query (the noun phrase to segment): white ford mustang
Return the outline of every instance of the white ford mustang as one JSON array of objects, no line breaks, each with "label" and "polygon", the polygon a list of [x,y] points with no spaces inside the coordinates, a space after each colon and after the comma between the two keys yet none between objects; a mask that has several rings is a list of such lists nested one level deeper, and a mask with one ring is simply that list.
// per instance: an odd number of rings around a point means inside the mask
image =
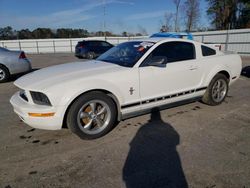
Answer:
[{"label": "white ford mustang", "polygon": [[170,107],[185,102],[202,99],[203,102],[212,105],[217,105],[223,102],[227,94],[229,85],[239,78],[242,66],[239,55],[233,54],[227,55],[222,52],[215,50],[204,44],[189,40],[164,38],[151,38],[138,41],[132,41],[123,43],[111,49],[102,55],[98,59],[85,62],[76,62],[45,68],[29,74],[18,79],[14,84],[22,90],[13,95],[10,101],[19,117],[30,126],[41,129],[55,130],[60,129],[65,125],[73,132],[83,139],[92,139],[100,137],[109,132],[115,125],[119,121],[143,113],[147,113],[156,108],[159,109]]}]

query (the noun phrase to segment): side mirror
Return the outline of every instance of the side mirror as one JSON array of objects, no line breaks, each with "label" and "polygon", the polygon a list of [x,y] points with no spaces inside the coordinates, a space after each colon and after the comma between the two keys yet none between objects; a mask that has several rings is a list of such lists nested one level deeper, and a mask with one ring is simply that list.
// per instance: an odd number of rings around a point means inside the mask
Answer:
[{"label": "side mirror", "polygon": [[148,64],[150,66],[165,67],[166,67],[167,62],[167,58],[164,56],[156,56],[152,58],[151,58]]}]

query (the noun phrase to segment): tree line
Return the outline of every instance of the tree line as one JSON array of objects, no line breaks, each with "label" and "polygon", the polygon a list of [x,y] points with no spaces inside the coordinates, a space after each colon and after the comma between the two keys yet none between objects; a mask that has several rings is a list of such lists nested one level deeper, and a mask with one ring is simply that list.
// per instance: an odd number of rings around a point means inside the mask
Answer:
[{"label": "tree line", "polygon": [[[201,26],[200,22],[201,15],[200,0],[172,0],[175,6],[175,12],[169,12],[165,13],[164,17],[164,21],[162,21],[161,27],[161,31],[185,31],[189,32],[193,31],[214,30],[236,29],[245,28],[250,28],[250,0],[206,0],[208,6],[206,12],[208,17],[211,22],[209,28],[205,28]],[[180,25],[184,26],[181,29]]]},{"label": "tree line", "polygon": [[104,36],[106,35],[107,37],[114,36],[127,36],[125,37],[134,36],[142,36],[142,34],[141,33],[137,33],[133,34],[134,33],[129,33],[125,31],[120,34],[113,34],[112,32],[106,31],[106,33],[102,32],[104,31],[90,32],[85,29],[79,29],[63,28],[55,29],[55,30],[48,28],[38,28],[31,31],[29,29],[13,30],[13,28],[9,26],[2,28],[0,28],[0,40],[4,40],[23,39],[38,39],[59,38],[74,38],[95,37]]}]

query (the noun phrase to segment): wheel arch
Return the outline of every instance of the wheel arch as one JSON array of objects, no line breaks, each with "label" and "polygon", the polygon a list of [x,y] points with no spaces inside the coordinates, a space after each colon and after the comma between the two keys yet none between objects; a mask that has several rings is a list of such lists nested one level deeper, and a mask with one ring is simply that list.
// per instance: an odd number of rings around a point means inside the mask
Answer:
[{"label": "wheel arch", "polygon": [[10,75],[10,70],[4,63],[3,65],[0,61],[0,66],[1,66],[7,69]]},{"label": "wheel arch", "polygon": [[107,90],[103,89],[91,89],[93,90],[89,90],[84,92],[80,94],[72,100],[68,106],[67,107],[63,117],[63,123],[62,128],[67,128],[67,124],[66,121],[68,112],[73,103],[80,97],[88,93],[96,91],[101,92],[105,94],[111,98],[115,104],[116,105],[117,115],[117,120],[119,121],[121,120],[121,116],[120,103],[117,97],[111,92]]},{"label": "wheel arch", "polygon": [[222,74],[226,76],[228,80],[229,83],[230,81],[231,76],[230,71],[229,71],[226,69],[217,69],[211,72],[210,73],[207,77],[205,84],[206,85],[208,86],[214,77],[218,74]]},{"label": "wheel arch", "polygon": [[229,81],[230,79],[230,75],[228,71],[224,70],[221,71],[216,74],[222,74],[226,76]]}]

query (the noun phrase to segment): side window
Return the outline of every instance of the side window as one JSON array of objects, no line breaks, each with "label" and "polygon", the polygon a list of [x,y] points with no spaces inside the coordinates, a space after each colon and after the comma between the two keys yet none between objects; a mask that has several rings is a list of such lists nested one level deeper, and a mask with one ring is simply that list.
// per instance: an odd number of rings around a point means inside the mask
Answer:
[{"label": "side window", "polygon": [[201,45],[203,46],[201,46],[202,51],[202,55],[205,56],[209,56],[217,54],[216,53],[216,51],[215,50],[210,48],[206,46]]},{"label": "side window", "polygon": [[99,42],[97,41],[90,41],[89,44],[90,47],[96,47],[100,46]]},{"label": "side window", "polygon": [[[179,61],[190,60],[195,59],[195,48],[193,44],[191,43],[185,42],[181,42],[177,41],[175,42],[167,42],[163,44],[162,44],[155,49],[153,51],[146,60],[147,62],[151,60],[150,59],[156,56],[164,56],[167,58],[167,62],[170,63]],[[142,63],[145,65],[147,64]]]},{"label": "side window", "polygon": [[109,43],[105,42],[101,42],[101,46],[104,47],[111,47],[111,45]]}]

